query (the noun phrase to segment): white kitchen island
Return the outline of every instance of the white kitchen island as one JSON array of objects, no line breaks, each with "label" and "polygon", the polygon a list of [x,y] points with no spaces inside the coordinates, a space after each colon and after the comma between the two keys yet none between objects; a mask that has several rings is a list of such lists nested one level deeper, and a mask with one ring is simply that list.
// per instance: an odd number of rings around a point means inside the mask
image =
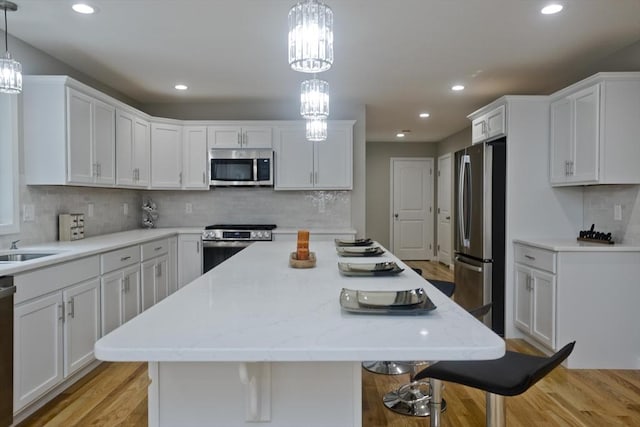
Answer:
[{"label": "white kitchen island", "polygon": [[[260,424],[281,427],[358,427],[362,425],[361,384],[361,360],[443,360],[496,359],[505,353],[504,341],[391,255],[374,258],[339,258],[332,242],[313,242],[313,235],[309,249],[317,254],[317,266],[312,269],[293,269],[288,266],[288,258],[296,243],[290,242],[267,242],[254,244],[96,342],[95,355],[102,361],[149,361],[149,426],[213,426],[230,427]],[[360,315],[343,312],[339,304],[339,294],[342,287],[365,290],[401,290],[423,287],[438,308],[427,315],[411,316]],[[393,259],[407,270],[395,277],[345,277],[338,272],[337,262],[379,262]]]}]

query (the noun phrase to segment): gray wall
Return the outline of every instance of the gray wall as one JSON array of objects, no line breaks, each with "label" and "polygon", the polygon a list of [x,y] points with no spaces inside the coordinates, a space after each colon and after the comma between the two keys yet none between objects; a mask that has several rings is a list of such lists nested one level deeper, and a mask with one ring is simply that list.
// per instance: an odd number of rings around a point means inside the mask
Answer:
[{"label": "gray wall", "polygon": [[366,194],[366,224],[367,236],[379,242],[386,247],[390,247],[389,239],[390,235],[390,161],[391,157],[432,157],[435,165],[437,154],[437,143],[431,143],[367,142],[366,153],[366,179],[367,183]]}]

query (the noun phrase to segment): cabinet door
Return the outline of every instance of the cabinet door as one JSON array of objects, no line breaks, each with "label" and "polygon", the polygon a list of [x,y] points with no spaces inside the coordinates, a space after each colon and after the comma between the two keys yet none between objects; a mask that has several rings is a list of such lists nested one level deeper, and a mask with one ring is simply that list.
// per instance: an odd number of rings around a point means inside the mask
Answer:
[{"label": "cabinet door", "polygon": [[530,333],[531,325],[531,288],[530,269],[519,264],[515,264],[515,305],[514,320],[516,327],[526,333]]},{"label": "cabinet door", "polygon": [[169,277],[168,258],[168,254],[160,257],[156,258],[155,265],[155,281],[154,279],[155,298],[154,303],[157,303],[163,299],[168,295],[168,281]]},{"label": "cabinet door", "polygon": [[551,184],[558,184],[565,183],[568,179],[570,172],[572,157],[573,146],[572,139],[572,113],[571,102],[567,99],[562,99],[552,103],[550,107],[550,126],[551,130],[550,135],[550,180]]},{"label": "cabinet door", "polygon": [[74,286],[63,291],[63,299],[66,305],[66,314],[64,334],[64,359],[65,363],[64,374],[67,377],[94,360],[94,344],[100,337],[100,282],[98,278]]},{"label": "cabinet door", "polygon": [[487,117],[484,116],[477,118],[472,121],[472,143],[479,143],[485,140],[487,136],[487,124],[485,118]]},{"label": "cabinet door", "polygon": [[256,126],[248,126],[242,128],[242,136],[243,148],[249,148],[272,149],[272,127]]},{"label": "cabinet door", "polygon": [[18,411],[42,395],[63,380],[63,306],[62,293],[55,294],[35,299],[16,306],[14,313],[14,412]]},{"label": "cabinet door", "polygon": [[323,189],[327,190],[336,189],[352,189],[352,169],[353,165],[352,156],[352,128],[335,128],[330,126],[328,132],[327,141],[315,143],[314,161],[315,165],[314,180],[314,185],[316,189]]},{"label": "cabinet door", "polygon": [[178,237],[174,236],[168,239],[168,270],[169,268],[168,277],[168,291],[170,295],[178,289],[178,254],[179,250],[178,245]]},{"label": "cabinet door", "polygon": [[489,139],[502,135],[506,134],[506,121],[505,106],[500,106],[486,115],[487,133],[487,139]]},{"label": "cabinet door", "polygon": [[93,124],[94,162],[96,170],[95,177],[95,183],[105,185],[115,185],[115,107],[98,100],[94,100],[93,113]]},{"label": "cabinet door", "polygon": [[152,259],[141,264],[141,311],[144,311],[154,305],[155,297],[155,285],[156,263],[155,259]]},{"label": "cabinet door", "polygon": [[179,240],[178,257],[179,255],[178,270],[179,279],[178,282],[178,287],[181,287],[191,282],[201,275],[202,275],[202,264],[203,260],[201,240],[201,234],[193,235],[180,235]]},{"label": "cabinet door", "polygon": [[532,288],[532,304],[531,333],[535,338],[552,349],[555,349],[555,335],[556,291],[555,276],[551,274],[536,270],[532,270],[531,274]]},{"label": "cabinet door", "polygon": [[68,181],[71,183],[94,183],[93,141],[93,131],[92,127],[93,115],[93,99],[71,88],[67,88],[67,126],[68,150],[67,154],[68,158]]},{"label": "cabinet door", "polygon": [[236,149],[241,148],[242,136],[242,130],[240,126],[211,126],[207,128],[208,144],[208,148],[232,148]]},{"label": "cabinet door", "polygon": [[150,180],[150,148],[151,138],[150,125],[149,121],[136,117],[134,127],[134,140],[133,155],[133,164],[136,186],[145,188],[149,186]]},{"label": "cabinet door", "polygon": [[134,146],[134,127],[135,119],[133,115],[119,109],[116,114],[116,185],[132,186],[135,180],[133,161],[134,156],[133,152]]},{"label": "cabinet door", "polygon": [[182,146],[181,127],[173,125],[153,123],[151,132],[151,188],[180,188],[182,183]]},{"label": "cabinet door", "polygon": [[183,188],[188,189],[208,189],[209,185],[207,177],[208,166],[207,145],[207,128],[203,126],[187,126],[184,128],[183,153]]},{"label": "cabinet door", "polygon": [[599,173],[599,90],[599,84],[576,93],[572,98],[574,106],[574,115],[573,156],[574,162],[570,181],[574,182],[587,183],[597,182]]},{"label": "cabinet door", "polygon": [[314,168],[313,153],[314,147],[312,142],[306,140],[305,133],[304,124],[299,127],[292,127],[280,128],[276,130],[275,159],[274,158],[275,176],[275,190],[283,190],[314,189]]},{"label": "cabinet door", "polygon": [[139,314],[140,310],[140,266],[136,264],[136,266],[123,270],[122,303],[122,311],[121,324],[125,323]]},{"label": "cabinet door", "polygon": [[122,324],[123,287],[124,277],[122,271],[118,271],[102,276],[101,281],[101,328],[103,336],[115,329]]}]

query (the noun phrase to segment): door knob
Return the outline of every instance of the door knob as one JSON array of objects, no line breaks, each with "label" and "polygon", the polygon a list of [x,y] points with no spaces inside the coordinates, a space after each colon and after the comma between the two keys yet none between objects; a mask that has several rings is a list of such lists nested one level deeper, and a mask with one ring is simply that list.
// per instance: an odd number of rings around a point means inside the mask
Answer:
[{"label": "door knob", "polygon": [[398,213],[395,213],[394,216],[396,218],[398,218]]},{"label": "door knob", "polygon": [[446,220],[450,220],[450,216],[448,216],[447,215]]}]

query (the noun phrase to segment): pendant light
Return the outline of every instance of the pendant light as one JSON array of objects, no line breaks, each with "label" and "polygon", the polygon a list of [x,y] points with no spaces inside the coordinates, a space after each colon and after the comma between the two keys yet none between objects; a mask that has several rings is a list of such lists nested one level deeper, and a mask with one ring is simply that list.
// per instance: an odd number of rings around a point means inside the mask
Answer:
[{"label": "pendant light", "polygon": [[293,70],[308,73],[316,73],[328,70],[333,62],[333,11],[321,0],[305,0],[299,2],[291,8],[288,15],[289,31],[288,37],[289,57],[289,63]]},{"label": "pendant light", "polygon": [[22,68],[20,63],[12,58],[8,50],[8,39],[7,16],[7,11],[16,11],[18,8],[16,4],[10,1],[0,0],[0,9],[4,9],[5,33],[5,53],[0,59],[0,93],[16,94],[21,92],[22,88]]},{"label": "pendant light", "polygon": [[326,118],[312,118],[306,120],[306,138],[308,141],[319,142],[327,140],[327,123]]},{"label": "pendant light", "polygon": [[329,114],[329,85],[326,81],[315,78],[313,79],[303,81],[301,85],[301,96],[300,113],[302,117],[307,119],[320,118],[326,119]]}]

